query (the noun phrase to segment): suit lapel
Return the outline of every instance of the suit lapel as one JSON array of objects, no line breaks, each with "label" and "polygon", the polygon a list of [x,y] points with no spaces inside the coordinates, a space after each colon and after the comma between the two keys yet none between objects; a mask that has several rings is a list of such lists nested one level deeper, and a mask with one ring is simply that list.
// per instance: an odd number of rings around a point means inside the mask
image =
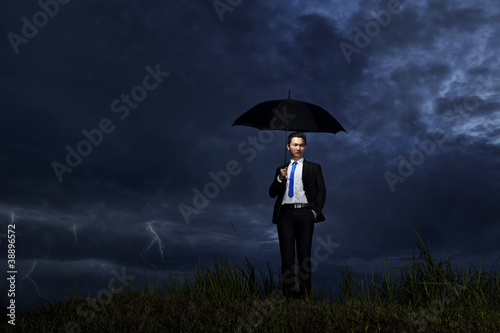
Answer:
[{"label": "suit lapel", "polygon": [[305,192],[306,197],[309,203],[311,203],[310,191],[309,186],[310,185],[308,181],[308,173],[310,172],[311,166],[310,162],[304,160],[303,167],[302,178],[303,188]]},{"label": "suit lapel", "polygon": [[311,166],[309,162],[305,160],[304,159],[303,166],[303,171],[302,176],[303,182],[310,169],[310,165]]}]

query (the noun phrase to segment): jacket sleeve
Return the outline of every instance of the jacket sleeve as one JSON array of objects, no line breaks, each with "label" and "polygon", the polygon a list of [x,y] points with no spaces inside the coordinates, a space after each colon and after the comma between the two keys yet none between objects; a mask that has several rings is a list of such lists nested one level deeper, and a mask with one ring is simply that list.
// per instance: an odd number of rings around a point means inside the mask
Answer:
[{"label": "jacket sleeve", "polygon": [[269,190],[269,194],[271,198],[274,198],[279,195],[283,191],[286,186],[286,182],[284,178],[282,182],[279,182],[277,179],[280,172],[280,168],[277,168],[273,181],[270,186]]}]

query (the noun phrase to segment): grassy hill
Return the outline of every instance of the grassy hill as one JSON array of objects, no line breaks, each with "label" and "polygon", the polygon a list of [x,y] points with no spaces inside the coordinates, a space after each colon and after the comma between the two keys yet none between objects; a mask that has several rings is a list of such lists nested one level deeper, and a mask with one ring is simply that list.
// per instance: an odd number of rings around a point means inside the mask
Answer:
[{"label": "grassy hill", "polygon": [[[187,276],[181,272],[171,273],[167,281],[160,281],[157,272],[145,271],[145,275],[140,284],[125,283],[125,287],[110,283],[93,298],[79,298],[77,287],[70,284],[72,295],[64,301],[54,304],[46,303],[38,308],[19,315],[16,319],[15,330],[21,332],[500,332],[500,273],[493,267],[485,271],[483,265],[462,270],[452,268],[449,258],[439,263],[435,262],[423,241],[419,238],[421,245],[415,250],[412,260],[405,263],[404,267],[390,269],[386,267],[382,275],[373,274],[370,279],[359,279],[346,264],[336,267],[339,273],[324,283],[331,283],[336,291],[300,299],[286,299],[280,291],[280,279],[275,276],[268,265],[268,273],[257,273],[247,259],[245,268],[238,267],[225,260],[217,261],[213,267],[197,265],[194,276]],[[8,329],[14,331],[14,327],[9,325]]]}]

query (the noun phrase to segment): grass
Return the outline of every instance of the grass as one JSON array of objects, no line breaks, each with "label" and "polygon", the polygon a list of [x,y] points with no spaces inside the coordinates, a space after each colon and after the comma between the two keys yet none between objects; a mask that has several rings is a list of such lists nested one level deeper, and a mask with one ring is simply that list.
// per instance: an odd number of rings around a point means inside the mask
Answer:
[{"label": "grass", "polygon": [[391,269],[386,266],[383,274],[360,279],[347,264],[339,265],[332,274],[331,282],[334,291],[303,299],[285,299],[279,290],[281,279],[274,275],[269,265],[266,273],[257,273],[247,259],[244,268],[233,265],[226,260],[216,260],[212,268],[199,262],[193,275],[189,276],[181,271],[171,272],[165,281],[160,281],[157,270],[152,272],[145,267],[144,277],[137,282],[129,281],[125,287],[113,288],[104,285],[96,298],[81,298],[77,288],[69,283],[71,291],[67,300],[54,304],[45,303],[38,308],[19,315],[16,321],[16,329],[23,332],[276,332],[492,332],[500,330],[500,274],[493,266],[486,272],[483,262],[479,268],[472,266],[465,270],[452,269],[449,258],[437,263],[421,238],[417,234],[420,244],[403,267]]}]

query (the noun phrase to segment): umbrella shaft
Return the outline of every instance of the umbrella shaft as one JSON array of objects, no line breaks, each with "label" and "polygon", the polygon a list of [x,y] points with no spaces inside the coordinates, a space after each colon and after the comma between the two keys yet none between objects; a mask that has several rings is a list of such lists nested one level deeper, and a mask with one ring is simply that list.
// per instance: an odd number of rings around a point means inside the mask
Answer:
[{"label": "umbrella shaft", "polygon": [[287,143],[288,133],[288,129],[286,129],[285,141],[285,145],[284,160],[284,165],[286,165],[287,157],[287,147],[286,149]]}]

